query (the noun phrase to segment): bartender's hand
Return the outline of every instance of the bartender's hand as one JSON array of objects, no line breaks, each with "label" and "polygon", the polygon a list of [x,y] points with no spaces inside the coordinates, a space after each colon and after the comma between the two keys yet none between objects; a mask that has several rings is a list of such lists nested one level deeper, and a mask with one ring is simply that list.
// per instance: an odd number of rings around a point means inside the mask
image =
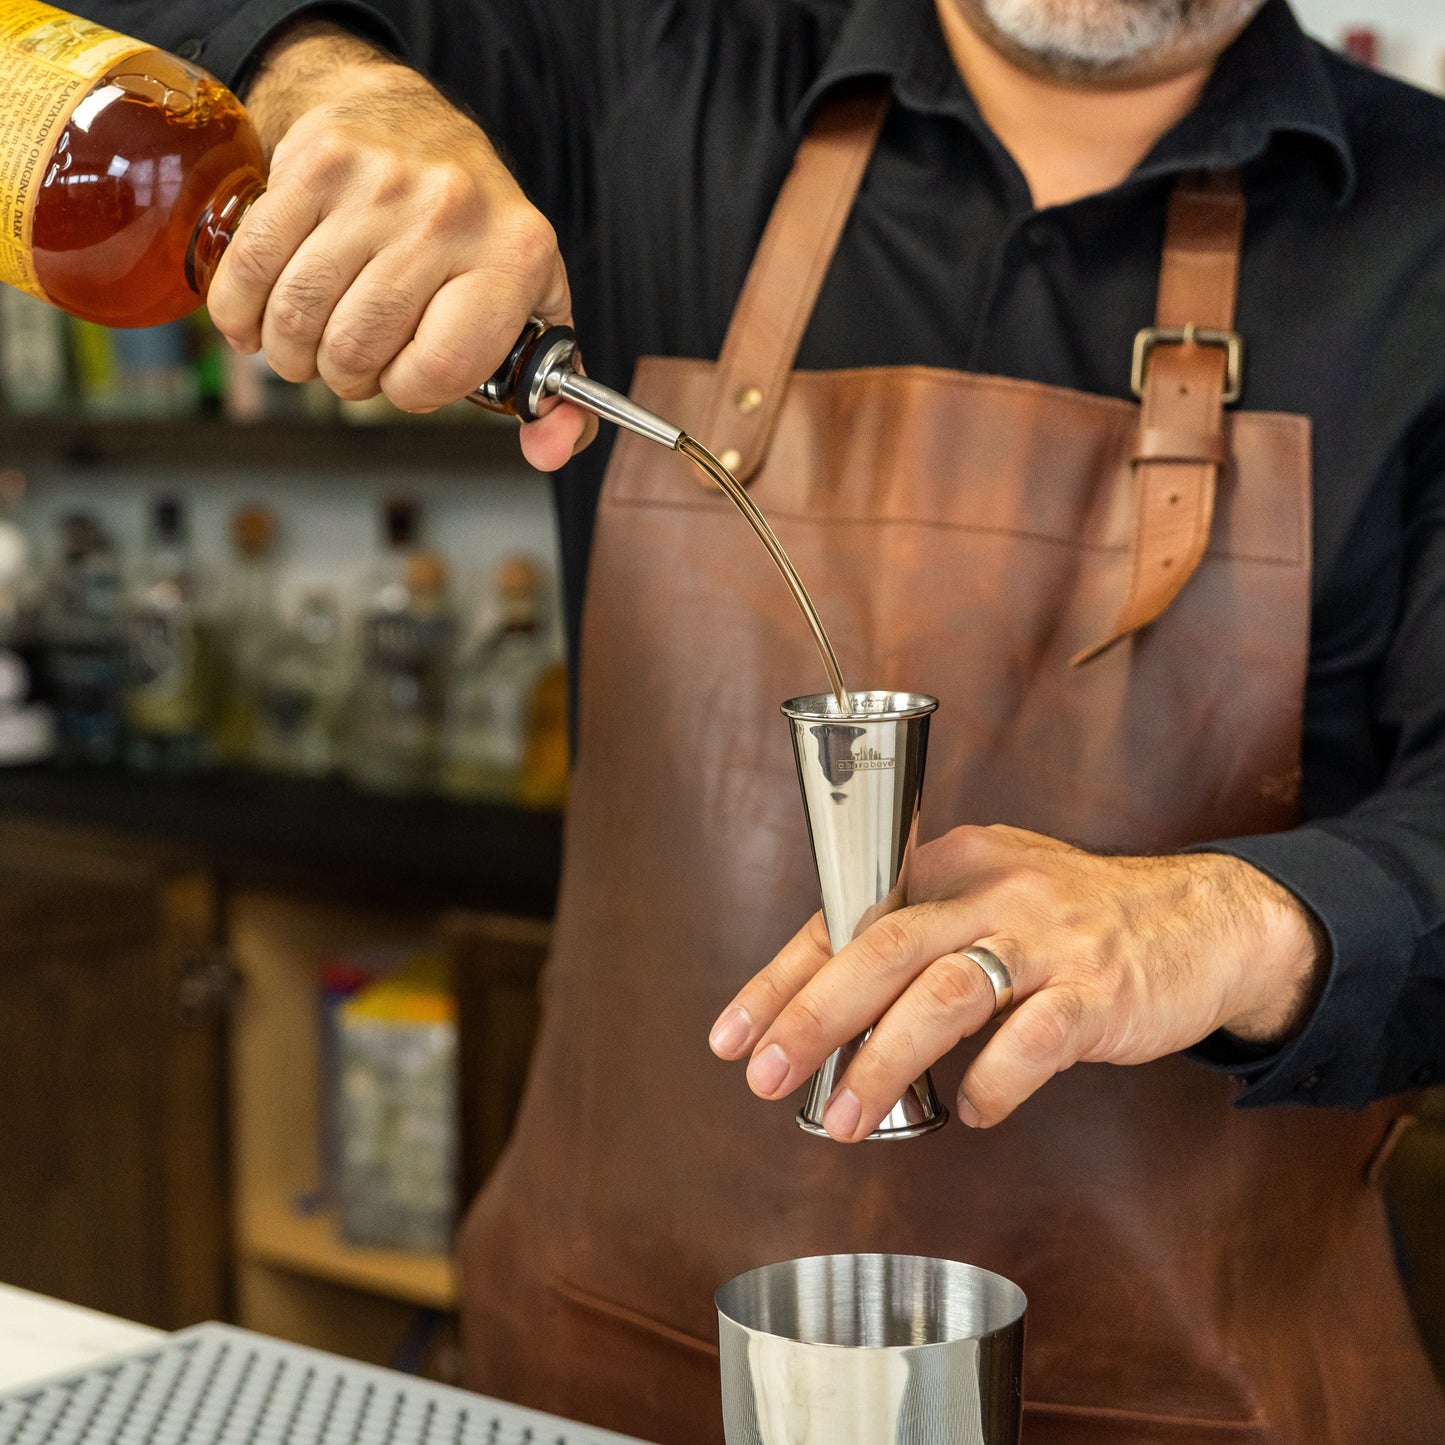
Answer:
[{"label": "bartender's hand", "polygon": [[1315,919],[1293,895],[1240,859],[1210,854],[1151,857],[1100,857],[1043,836],[1008,827],[962,827],[916,852],[907,906],[877,920],[834,957],[819,914],[736,997],[714,1027],[711,1046],[724,1059],[751,1056],[746,1077],[756,1095],[775,1100],[798,1088],[834,1049],[878,1022],[827,1104],[825,1126],[834,1138],[850,1142],[866,1138],[925,1068],[990,1020],[995,994],[980,966],[957,951],[977,944],[992,950],[1012,972],[1016,1001],[965,1074],[958,1101],[959,1116],[972,1127],[995,1125],[1057,1073],[1080,1061],[1139,1064],[1188,1047],[1221,1028],[1258,1045],[1282,1042],[1303,1024],[1324,971],[1326,943]]},{"label": "bartender's hand", "polygon": [[[207,299],[211,319],[233,346],[247,354],[262,349],[275,372],[298,383],[320,375],[338,396],[359,400],[383,392],[403,410],[424,412],[461,399],[501,365],[531,314],[570,324],[571,302],[565,271],[550,224],[526,199],[481,130],[421,76],[348,33],[327,23],[301,22],[271,46],[245,100],[271,158],[268,188],[247,214],[218,269]],[[522,448],[534,466],[557,468],[596,433],[595,419],[564,403],[522,430]]]}]

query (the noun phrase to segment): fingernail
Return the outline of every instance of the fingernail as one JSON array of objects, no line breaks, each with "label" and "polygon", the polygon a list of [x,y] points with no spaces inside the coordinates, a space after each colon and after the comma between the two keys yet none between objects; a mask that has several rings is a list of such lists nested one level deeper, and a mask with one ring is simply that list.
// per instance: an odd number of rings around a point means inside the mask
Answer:
[{"label": "fingernail", "polygon": [[710,1047],[718,1055],[727,1058],[733,1057],[742,1049],[751,1031],[752,1021],[744,1008],[735,1005],[724,1011],[715,1024],[709,1038]]},{"label": "fingernail", "polygon": [[830,1135],[839,1140],[849,1140],[857,1128],[861,1115],[861,1104],[851,1090],[844,1088],[837,1093],[826,1107],[823,1122],[824,1127]]},{"label": "fingernail", "polygon": [[960,1097],[957,1102],[959,1120],[970,1128],[977,1128],[982,1127],[982,1119],[978,1112],[966,1098]]},{"label": "fingernail", "polygon": [[786,1055],[778,1045],[772,1044],[752,1059],[746,1075],[751,1088],[760,1095],[770,1097],[781,1087],[790,1070],[790,1065]]}]

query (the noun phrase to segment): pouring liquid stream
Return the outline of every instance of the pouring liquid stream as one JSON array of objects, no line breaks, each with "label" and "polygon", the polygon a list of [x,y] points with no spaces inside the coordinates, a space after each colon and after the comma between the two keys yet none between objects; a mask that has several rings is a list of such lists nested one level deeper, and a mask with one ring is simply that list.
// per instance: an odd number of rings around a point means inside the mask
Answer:
[{"label": "pouring liquid stream", "polygon": [[811,597],[782,545],[765,517],[744,488],[710,451],[690,436],[683,434],[677,442],[677,450],[686,456],[719,487],[749,523],[776,566],[801,612],[812,634],[841,713],[847,716],[853,711],[836,655]]}]

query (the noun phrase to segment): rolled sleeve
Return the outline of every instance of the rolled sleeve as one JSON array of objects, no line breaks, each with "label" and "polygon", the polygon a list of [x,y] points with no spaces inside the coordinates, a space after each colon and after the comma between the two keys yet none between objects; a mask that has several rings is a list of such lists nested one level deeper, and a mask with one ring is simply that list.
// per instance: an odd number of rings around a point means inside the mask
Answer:
[{"label": "rolled sleeve", "polygon": [[1414,969],[1420,924],[1410,892],[1366,851],[1322,824],[1282,833],[1221,841],[1201,851],[1230,854],[1254,866],[1299,898],[1317,917],[1329,940],[1326,984],[1304,1030],[1291,1042],[1276,1050],[1260,1050],[1219,1032],[1187,1052],[1192,1059],[1236,1076],[1243,1086],[1236,1102],[1246,1106],[1293,1102],[1322,1106],[1359,1107],[1392,1087],[1411,1087],[1409,1068],[1394,1082],[1395,1061],[1387,1057],[1390,1023],[1401,1006]]},{"label": "rolled sleeve", "polygon": [[96,0],[85,7],[86,17],[200,64],[235,91],[243,89],[269,39],[291,21],[304,17],[331,20],[405,57],[409,50],[404,0],[382,0],[376,4],[355,0],[251,0],[238,6],[211,0],[180,0],[180,4],[153,0]]}]

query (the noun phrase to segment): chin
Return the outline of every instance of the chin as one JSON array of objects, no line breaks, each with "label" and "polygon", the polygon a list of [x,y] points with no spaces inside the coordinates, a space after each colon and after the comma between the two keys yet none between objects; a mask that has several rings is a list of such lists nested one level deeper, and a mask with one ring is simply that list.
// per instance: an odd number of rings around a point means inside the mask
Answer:
[{"label": "chin", "polygon": [[1227,42],[1261,7],[1265,0],[951,0],[984,22],[984,26],[1013,56],[1035,69],[1065,78],[1118,78],[1159,68],[1175,56],[1200,54]]}]

